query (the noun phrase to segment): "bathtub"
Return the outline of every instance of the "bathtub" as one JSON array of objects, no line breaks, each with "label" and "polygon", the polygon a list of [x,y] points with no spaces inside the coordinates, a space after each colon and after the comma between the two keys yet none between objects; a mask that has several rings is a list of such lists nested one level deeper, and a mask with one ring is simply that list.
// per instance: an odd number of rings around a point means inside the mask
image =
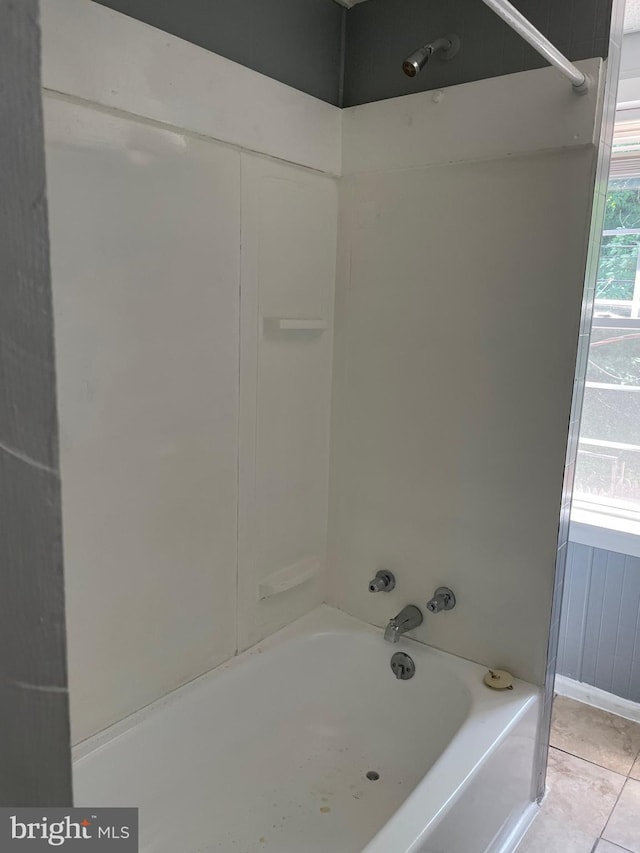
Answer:
[{"label": "bathtub", "polygon": [[[383,640],[381,631],[324,605],[247,652],[78,746],[74,751],[74,785],[76,806],[139,806],[142,853],[192,853],[208,851],[239,853],[500,853],[513,850],[535,812],[530,793],[539,692],[522,681],[511,691],[495,692],[483,685],[484,668],[405,638],[393,646]],[[411,655],[417,671],[411,680],[396,680],[390,668],[390,657],[397,650]]]}]

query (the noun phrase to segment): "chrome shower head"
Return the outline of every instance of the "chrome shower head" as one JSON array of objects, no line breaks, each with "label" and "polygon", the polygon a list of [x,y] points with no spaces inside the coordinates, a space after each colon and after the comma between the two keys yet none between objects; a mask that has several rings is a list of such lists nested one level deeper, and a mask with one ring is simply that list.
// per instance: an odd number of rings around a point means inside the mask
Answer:
[{"label": "chrome shower head", "polygon": [[442,60],[449,60],[458,53],[460,46],[460,40],[458,36],[454,34],[450,34],[444,37],[427,44],[417,49],[408,56],[404,61],[402,67],[404,73],[409,77],[415,77],[425,66],[433,55],[437,53]]}]

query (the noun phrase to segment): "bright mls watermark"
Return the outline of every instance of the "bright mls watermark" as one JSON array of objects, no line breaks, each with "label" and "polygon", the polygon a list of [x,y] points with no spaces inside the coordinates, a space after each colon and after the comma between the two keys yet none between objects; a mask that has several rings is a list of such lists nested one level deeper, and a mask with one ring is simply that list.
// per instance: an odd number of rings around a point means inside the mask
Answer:
[{"label": "bright mls watermark", "polygon": [[4,853],[53,850],[89,851],[101,851],[105,853],[138,853],[138,810],[134,808],[70,808],[0,808],[0,851]]}]

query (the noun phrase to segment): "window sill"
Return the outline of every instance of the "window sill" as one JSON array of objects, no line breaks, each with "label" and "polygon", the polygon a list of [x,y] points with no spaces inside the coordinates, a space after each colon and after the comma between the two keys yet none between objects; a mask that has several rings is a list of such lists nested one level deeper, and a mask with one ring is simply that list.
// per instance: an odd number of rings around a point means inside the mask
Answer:
[{"label": "window sill", "polygon": [[640,521],[628,519],[573,506],[569,531],[569,541],[571,542],[640,558]]}]

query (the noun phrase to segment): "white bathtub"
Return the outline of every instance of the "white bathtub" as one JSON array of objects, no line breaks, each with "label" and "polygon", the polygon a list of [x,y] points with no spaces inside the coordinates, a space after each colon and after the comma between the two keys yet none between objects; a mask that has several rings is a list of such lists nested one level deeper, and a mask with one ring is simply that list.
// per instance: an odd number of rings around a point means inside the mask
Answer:
[{"label": "white bathtub", "polygon": [[[532,815],[531,786],[538,693],[534,687],[519,681],[513,691],[495,692],[482,685],[483,668],[404,638],[395,647],[383,641],[381,632],[325,605],[256,647],[76,748],[73,779],[77,806],[139,806],[142,853],[195,853],[202,850],[247,853],[480,853],[513,850]],[[409,681],[396,680],[389,667],[390,656],[400,649],[415,659],[416,675]],[[368,770],[380,774],[375,782],[366,778]]]}]

